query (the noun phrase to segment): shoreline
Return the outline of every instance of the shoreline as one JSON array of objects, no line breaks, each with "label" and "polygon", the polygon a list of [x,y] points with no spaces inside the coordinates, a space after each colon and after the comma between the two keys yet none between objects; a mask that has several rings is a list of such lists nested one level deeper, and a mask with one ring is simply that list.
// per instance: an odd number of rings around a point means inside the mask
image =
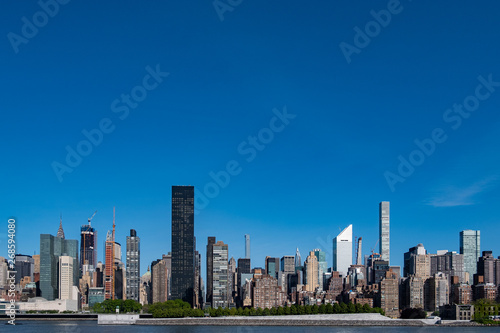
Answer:
[{"label": "shoreline", "polygon": [[[312,326],[340,326],[365,327],[370,326],[401,327],[405,326],[420,327],[487,327],[483,325],[474,322],[464,321],[443,320],[439,325],[434,319],[393,319],[377,314],[330,314],[328,315],[300,315],[278,316],[224,317],[209,317],[163,318],[140,318],[125,325],[152,326],[299,326],[303,327]],[[65,315],[59,314],[25,314],[21,315],[16,315],[16,321],[98,321],[98,314],[87,314],[83,315],[71,314]],[[10,318],[3,316],[0,319],[9,320]],[[108,324],[101,324],[98,326],[105,326]]]}]

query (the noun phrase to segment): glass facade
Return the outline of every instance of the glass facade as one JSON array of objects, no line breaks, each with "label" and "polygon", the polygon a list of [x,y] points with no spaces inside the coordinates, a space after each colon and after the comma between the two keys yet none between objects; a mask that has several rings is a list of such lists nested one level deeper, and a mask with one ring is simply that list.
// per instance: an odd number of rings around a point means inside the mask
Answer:
[{"label": "glass facade", "polygon": [[96,249],[97,239],[97,233],[95,229],[89,225],[82,225],[81,228],[80,254],[80,268],[83,268],[83,265],[89,265],[95,268],[97,263],[97,253]]},{"label": "glass facade", "polygon": [[473,275],[477,273],[477,263],[478,259],[481,255],[480,250],[480,230],[465,230],[460,232],[460,254],[463,254],[464,264],[464,270],[469,273],[469,279],[468,281],[471,285],[473,281]]},{"label": "glass facade", "polygon": [[74,273],[73,276],[73,285],[78,287],[79,283],[78,247],[78,240],[67,240],[47,234],[40,234],[40,285],[41,297],[45,298],[48,300],[54,300],[59,296],[58,283],[58,276],[59,256],[66,255],[72,257],[74,261],[73,266]]},{"label": "glass facade", "polygon": [[195,262],[194,253],[195,249],[194,226],[194,186],[172,186],[172,256],[171,295],[172,299],[181,299],[189,303],[193,306],[194,302],[194,294]]}]

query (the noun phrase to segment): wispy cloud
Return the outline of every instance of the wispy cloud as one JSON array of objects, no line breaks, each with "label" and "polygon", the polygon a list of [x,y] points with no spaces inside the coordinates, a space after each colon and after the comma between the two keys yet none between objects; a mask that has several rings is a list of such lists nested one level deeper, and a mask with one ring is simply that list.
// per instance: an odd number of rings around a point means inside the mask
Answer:
[{"label": "wispy cloud", "polygon": [[490,188],[496,185],[497,181],[500,178],[496,175],[494,176],[490,176],[486,178],[476,182],[469,186],[461,188],[453,186],[450,186],[438,192],[438,194],[426,201],[426,204],[436,207],[448,207],[472,205],[476,203],[474,197],[478,194],[485,191]]}]

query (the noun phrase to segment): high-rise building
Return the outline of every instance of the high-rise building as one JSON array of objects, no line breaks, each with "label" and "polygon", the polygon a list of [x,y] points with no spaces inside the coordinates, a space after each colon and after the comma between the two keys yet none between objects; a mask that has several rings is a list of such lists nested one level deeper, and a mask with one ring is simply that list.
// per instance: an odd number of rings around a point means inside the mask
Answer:
[{"label": "high-rise building", "polygon": [[88,265],[95,269],[97,262],[97,231],[89,224],[85,225],[82,225],[80,229],[81,230],[80,251],[80,268],[83,272],[83,266]]},{"label": "high-rise building", "polygon": [[236,260],[232,257],[231,257],[228,264],[228,275],[229,297],[229,304],[234,303],[237,293],[237,267]]},{"label": "high-rise building", "polygon": [[317,258],[315,255],[314,251],[311,251],[305,262],[306,278],[306,291],[315,291],[318,286],[319,288],[318,275],[318,269],[319,267]]},{"label": "high-rise building", "polygon": [[300,252],[298,248],[296,248],[295,261],[295,267],[298,268],[296,267],[301,267],[302,265],[301,257]]},{"label": "high-rise building", "polygon": [[464,254],[464,267],[469,276],[469,282],[471,285],[473,281],[473,277],[477,272],[477,262],[479,257],[481,256],[480,251],[480,230],[464,230],[460,232],[460,254]]},{"label": "high-rise building", "polygon": [[212,275],[213,279],[212,281],[213,285],[212,290],[212,307],[216,308],[220,307],[225,308],[229,306],[228,301],[229,296],[228,275],[228,246],[221,241],[219,241],[213,245],[213,270]]},{"label": "high-rise building", "polygon": [[424,285],[425,293],[425,301],[426,303],[425,310],[430,311],[438,311],[440,306],[444,305],[449,304],[449,285],[447,275],[440,272],[435,274],[430,278],[425,281],[425,287]]},{"label": "high-rise building", "polygon": [[318,283],[321,291],[322,290],[324,289],[323,282],[323,277],[324,273],[327,273],[328,269],[328,265],[326,261],[326,253],[323,251],[319,249],[314,249],[314,252],[316,257],[318,261]]},{"label": "high-rise building", "polygon": [[[203,299],[203,280],[201,277],[201,255],[196,249],[195,251],[195,277],[194,282],[195,280],[194,293],[194,304],[193,304],[195,308],[200,308],[202,307],[204,302]],[[196,243],[196,238],[195,240],[195,245]]]},{"label": "high-rise building", "polygon": [[415,276],[409,276],[404,282],[404,297],[403,308],[424,308],[424,281],[421,277]]},{"label": "high-rise building", "polygon": [[134,300],[139,302],[140,296],[139,289],[140,291],[140,239],[137,235],[136,230],[132,229],[130,231],[130,236],[126,236],[126,298]]},{"label": "high-rise building", "polygon": [[490,284],[500,285],[500,276],[498,276],[497,272],[500,265],[500,260],[493,257],[492,251],[483,251],[482,256],[478,258],[477,267],[477,276],[483,276],[483,283],[487,284],[492,283]]},{"label": "high-rise building", "polygon": [[394,318],[399,318],[399,279],[397,275],[389,269],[385,274],[380,283],[379,290],[380,302],[379,306],[384,310],[386,316]]},{"label": "high-rise building", "polygon": [[251,290],[253,307],[262,309],[283,306],[285,299],[285,293],[279,288],[277,279],[268,275],[260,275],[252,279],[252,286]]},{"label": "high-rise building", "polygon": [[114,252],[115,254],[114,248],[115,242],[108,231],[107,238],[105,244],[105,256],[104,279],[104,285],[105,299],[115,299],[115,281]]},{"label": "high-rise building", "polygon": [[245,257],[246,259],[250,259],[250,236],[249,234],[245,234]]},{"label": "high-rise building", "polygon": [[[238,299],[241,306],[243,303],[243,296],[244,291],[243,288],[246,283],[246,280],[248,276],[253,276],[251,273],[251,260],[247,258],[239,258],[237,262],[237,289]],[[247,296],[250,297],[250,295]]]},{"label": "high-rise building", "polygon": [[206,296],[206,300],[207,304],[212,304],[213,284],[213,246],[215,245],[216,241],[216,237],[208,237],[206,255],[206,267],[207,281]]},{"label": "high-rise building", "polygon": [[108,231],[106,236],[105,247],[105,256],[104,279],[104,291],[105,299],[116,299],[116,267],[115,263],[117,260],[117,254],[119,251],[119,258],[121,261],[121,249],[116,248],[115,235],[115,208],[113,208],[113,222],[112,231]]},{"label": "high-rise building", "polygon": [[404,277],[407,277],[411,275],[409,274],[415,274],[415,268],[411,266],[411,262],[410,262],[412,257],[418,255],[424,255],[428,254],[424,247],[420,242],[417,246],[410,248],[408,252],[404,253],[404,262],[403,273]]},{"label": "high-rise building", "polygon": [[63,300],[64,299],[73,299],[73,294],[72,294],[74,282],[73,275],[73,258],[69,256],[59,256],[59,266],[58,270],[59,274],[59,299]]},{"label": "high-rise building", "polygon": [[22,278],[27,277],[29,277],[31,282],[35,281],[34,280],[34,260],[31,256],[27,255],[16,254],[15,257],[15,271],[16,269],[15,278],[15,284],[19,284]]},{"label": "high-rise building", "polygon": [[431,275],[431,264],[430,255],[426,254],[427,255],[415,255],[410,258],[410,275],[412,275],[420,277],[424,279],[429,278]]},{"label": "high-rise building", "polygon": [[194,226],[194,186],[172,186],[172,261],[171,290],[172,299],[180,299],[187,302],[192,306],[194,305],[195,269],[195,260],[194,256],[195,249]]},{"label": "high-rise building", "polygon": [[[73,258],[73,285],[76,286],[79,284],[78,245],[78,240],[69,240],[48,234],[40,234],[40,290],[41,294],[40,296],[48,300],[55,300],[59,295],[59,289],[58,285],[59,279],[58,275],[59,257],[65,255],[69,256]],[[58,233],[64,236],[64,232],[62,230],[62,226],[61,224]]]},{"label": "high-rise building", "polygon": [[167,262],[163,256],[163,259],[159,259],[151,263],[151,285],[152,303],[165,302],[168,300],[168,279],[169,271],[168,273]]},{"label": "high-rise building", "polygon": [[277,278],[280,270],[280,258],[276,258],[267,256],[265,260],[265,265],[266,273],[271,276],[275,278]]},{"label": "high-rise building", "polygon": [[451,277],[455,276],[459,278],[459,283],[463,283],[466,282],[465,279],[464,260],[462,255],[455,252],[449,252],[447,250],[445,254],[439,254],[431,256],[431,269],[430,273],[432,277],[435,273],[443,272],[448,278],[449,285],[451,286],[452,282]]},{"label": "high-rise building", "polygon": [[344,277],[347,275],[348,269],[351,264],[352,266],[352,223],[342,231],[338,236],[333,239],[333,270],[339,272]]},{"label": "high-rise building", "polygon": [[381,259],[390,263],[390,202],[384,201],[379,203],[379,251],[381,255]]},{"label": "high-rise building", "polygon": [[7,285],[8,271],[8,264],[5,258],[0,256],[0,289],[5,288],[3,287]]},{"label": "high-rise building", "polygon": [[294,274],[295,272],[295,261],[294,256],[283,256],[280,261],[280,270],[288,274]]}]

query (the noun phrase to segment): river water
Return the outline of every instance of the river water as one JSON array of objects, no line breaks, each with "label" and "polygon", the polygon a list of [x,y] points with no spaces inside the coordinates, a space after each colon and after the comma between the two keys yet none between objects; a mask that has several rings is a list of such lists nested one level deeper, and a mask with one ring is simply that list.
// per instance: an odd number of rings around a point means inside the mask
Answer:
[{"label": "river water", "polygon": [[484,333],[495,332],[499,332],[500,328],[490,327],[462,327],[458,328],[448,327],[268,327],[222,326],[141,326],[137,325],[109,326],[97,325],[97,321],[64,321],[60,322],[50,321],[31,321],[16,320],[17,326],[8,325],[4,325],[4,321],[0,321],[0,332],[33,333],[50,333],[54,332],[71,333],[98,333],[102,332],[111,333],[125,333],[134,332],[155,333],[157,332],[168,333],[263,333],[273,332],[274,333],[325,333],[330,332],[341,333],[356,333],[360,332],[385,333],[405,332],[414,333],[450,333],[454,332],[467,333],[479,332]]}]

